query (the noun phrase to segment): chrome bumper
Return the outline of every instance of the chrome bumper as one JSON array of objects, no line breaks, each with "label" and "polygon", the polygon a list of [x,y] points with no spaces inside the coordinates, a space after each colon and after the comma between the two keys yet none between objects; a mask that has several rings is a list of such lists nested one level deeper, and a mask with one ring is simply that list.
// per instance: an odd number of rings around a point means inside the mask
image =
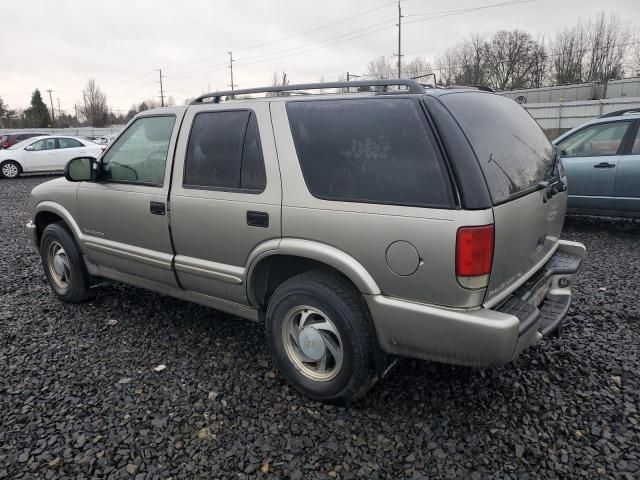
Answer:
[{"label": "chrome bumper", "polygon": [[[459,310],[417,303],[378,295],[365,295],[373,320],[380,346],[387,353],[468,366],[488,366],[508,363],[527,347],[535,343],[558,327],[566,315],[571,299],[571,289],[585,253],[585,246],[575,242],[560,241],[558,249],[547,263],[531,277],[531,282],[527,282],[500,305],[492,309],[480,308],[469,310]],[[558,268],[559,260],[573,258],[570,264],[560,262],[565,268]]]}]

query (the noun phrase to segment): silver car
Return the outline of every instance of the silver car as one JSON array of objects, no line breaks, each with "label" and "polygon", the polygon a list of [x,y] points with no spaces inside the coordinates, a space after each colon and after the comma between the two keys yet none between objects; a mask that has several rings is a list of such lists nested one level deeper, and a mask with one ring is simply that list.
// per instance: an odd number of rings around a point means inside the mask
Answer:
[{"label": "silver car", "polygon": [[[560,240],[567,202],[566,180],[554,150],[534,120],[512,100],[474,89],[427,89],[412,80],[293,85],[202,95],[189,105],[146,111],[135,117],[98,160],[80,157],[69,162],[63,178],[38,185],[31,194],[29,230],[41,254],[44,270],[54,292],[65,302],[82,302],[91,296],[95,278],[112,279],[215,308],[265,325],[266,342],[282,375],[303,394],[322,401],[347,402],[363,396],[398,355],[469,366],[503,365],[559,327],[570,305],[571,289],[586,249],[579,243]],[[302,91],[333,88],[338,94],[300,95]],[[266,92],[278,95],[251,99],[246,96]]]},{"label": "silver car", "polygon": [[558,137],[553,143],[557,146],[570,183],[568,194],[568,208],[570,213],[625,217],[640,217],[640,109],[631,109],[608,113],[575,128]]}]

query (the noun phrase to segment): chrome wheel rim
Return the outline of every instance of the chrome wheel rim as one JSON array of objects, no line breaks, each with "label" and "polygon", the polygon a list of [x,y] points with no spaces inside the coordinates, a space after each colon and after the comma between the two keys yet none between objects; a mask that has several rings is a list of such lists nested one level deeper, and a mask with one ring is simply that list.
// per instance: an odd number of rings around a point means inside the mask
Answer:
[{"label": "chrome wheel rim", "polygon": [[70,263],[66,253],[61,245],[58,242],[54,241],[48,246],[48,266],[51,278],[56,286],[62,289],[67,289],[70,283],[71,271]]},{"label": "chrome wheel rim", "polygon": [[15,164],[11,163],[7,163],[2,166],[2,172],[4,176],[9,178],[13,178],[17,177],[18,173],[18,168]]},{"label": "chrome wheel rim", "polygon": [[289,311],[285,317],[282,331],[283,341],[288,358],[305,377],[315,381],[328,381],[334,378],[340,372],[343,362],[343,344],[339,333],[336,327],[327,315],[315,308],[308,306],[298,306]]}]

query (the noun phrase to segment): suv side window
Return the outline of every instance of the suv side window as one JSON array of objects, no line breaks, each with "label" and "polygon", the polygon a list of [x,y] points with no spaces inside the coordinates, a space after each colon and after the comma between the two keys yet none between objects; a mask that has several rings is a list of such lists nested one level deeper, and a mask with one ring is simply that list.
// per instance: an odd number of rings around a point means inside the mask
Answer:
[{"label": "suv side window", "polygon": [[633,155],[640,155],[640,128],[638,128],[636,132],[636,134],[633,145],[632,146],[630,154]]},{"label": "suv side window", "polygon": [[562,158],[616,155],[626,132],[631,122],[627,121],[618,121],[598,124],[584,128],[558,144]]},{"label": "suv side window", "polygon": [[85,146],[77,140],[76,140],[72,138],[58,138],[58,148],[62,149],[71,148],[79,148]]},{"label": "suv side window", "polygon": [[187,188],[203,188],[246,191],[248,193],[260,193],[266,188],[266,176],[257,122],[255,114],[249,111],[219,111],[198,113],[195,117],[191,129],[185,162],[183,185]]},{"label": "suv side window", "polygon": [[162,186],[164,181],[166,160],[170,141],[175,121],[175,116],[155,116],[139,118],[125,131],[104,155],[102,161],[102,169],[100,179],[104,181],[138,184],[153,186]]},{"label": "suv side window", "polygon": [[447,208],[453,206],[453,196],[444,164],[423,112],[415,102],[409,99],[381,99],[294,101],[287,103],[287,111],[297,154],[308,189],[314,197],[329,200]]}]

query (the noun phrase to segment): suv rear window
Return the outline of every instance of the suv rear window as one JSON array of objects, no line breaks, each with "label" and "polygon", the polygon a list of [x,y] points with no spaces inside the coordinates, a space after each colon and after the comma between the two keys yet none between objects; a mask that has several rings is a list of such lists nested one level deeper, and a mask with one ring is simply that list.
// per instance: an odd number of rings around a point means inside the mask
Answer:
[{"label": "suv rear window", "polygon": [[550,174],[554,156],[554,149],[535,120],[516,102],[508,98],[488,93],[476,92],[459,92],[441,96],[440,99],[456,119],[467,136],[475,152],[485,177],[494,204],[502,203],[533,188]]},{"label": "suv rear window", "polygon": [[201,112],[195,116],[190,135],[186,157],[184,173],[184,187],[191,188],[229,189],[257,193],[264,191],[266,184],[266,177],[256,116],[253,112],[243,110],[233,111]]},{"label": "suv rear window", "polygon": [[293,101],[287,103],[287,110],[297,154],[308,189],[315,197],[328,200],[434,207],[450,207],[453,203],[451,190],[443,162],[424,115],[416,102],[406,98]]}]

